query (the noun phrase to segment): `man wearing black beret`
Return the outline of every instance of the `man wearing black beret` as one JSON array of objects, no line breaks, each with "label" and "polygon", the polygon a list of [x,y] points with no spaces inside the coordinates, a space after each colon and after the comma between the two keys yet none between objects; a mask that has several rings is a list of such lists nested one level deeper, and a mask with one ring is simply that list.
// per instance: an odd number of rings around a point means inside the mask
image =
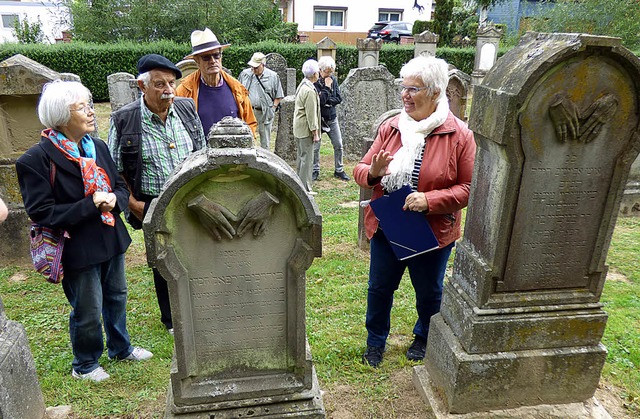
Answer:
[{"label": "man wearing black beret", "polygon": [[[161,193],[164,184],[175,167],[183,161],[190,153],[205,147],[206,141],[202,125],[198,116],[192,99],[175,97],[176,80],[182,77],[181,71],[168,59],[158,54],[149,54],[140,58],[137,64],[138,76],[137,83],[143,95],[140,99],[126,105],[111,115],[109,138],[109,148],[118,170],[127,182],[131,192],[129,203],[129,214],[127,219],[134,228],[139,229],[151,201]],[[174,333],[167,283],[157,270],[153,269],[154,281],[162,322],[170,333]]]}]

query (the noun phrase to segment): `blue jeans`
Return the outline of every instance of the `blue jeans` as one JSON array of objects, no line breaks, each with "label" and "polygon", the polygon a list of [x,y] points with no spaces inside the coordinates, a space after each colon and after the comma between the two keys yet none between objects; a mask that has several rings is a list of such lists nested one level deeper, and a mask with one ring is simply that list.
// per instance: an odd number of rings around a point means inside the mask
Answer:
[{"label": "blue jeans", "polygon": [[390,315],[393,303],[394,292],[398,289],[400,281],[406,268],[408,268],[411,280],[416,296],[416,308],[418,315],[413,331],[415,335],[426,339],[428,335],[430,318],[440,311],[444,276],[448,261],[454,242],[443,248],[438,249],[401,261],[397,259],[384,233],[379,229],[375,234],[370,243],[370,269],[368,287],[366,326],[368,333],[367,346],[385,347],[390,328]]},{"label": "blue jeans", "polygon": [[[331,141],[334,151],[334,162],[335,172],[344,172],[343,161],[343,145],[339,123],[337,118],[327,122],[330,130],[327,134]],[[321,143],[321,141],[314,143],[313,158],[313,172],[319,173],[320,169],[320,159],[319,154]]]},{"label": "blue jeans", "polygon": [[103,319],[109,358],[125,358],[133,351],[126,325],[127,286],[124,265],[124,254],[120,254],[105,262],[79,270],[65,270],[65,276],[62,283],[65,294],[72,308],[69,318],[69,329],[74,358],[72,365],[75,371],[82,374],[90,372],[99,366],[98,361],[104,350],[101,319],[101,314]]}]

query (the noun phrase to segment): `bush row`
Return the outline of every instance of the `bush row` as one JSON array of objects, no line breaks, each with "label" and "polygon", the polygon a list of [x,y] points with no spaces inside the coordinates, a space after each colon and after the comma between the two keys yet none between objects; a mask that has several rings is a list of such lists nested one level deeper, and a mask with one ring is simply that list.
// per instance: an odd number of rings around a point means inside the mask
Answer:
[{"label": "bush row", "polygon": [[[85,85],[90,89],[96,101],[109,101],[106,76],[118,72],[126,72],[137,75],[136,63],[143,54],[154,53],[163,55],[174,62],[181,61],[191,50],[190,45],[164,41],[145,44],[129,43],[105,44],[93,44],[78,42],[51,45],[37,44],[17,44],[7,43],[0,45],[0,62],[16,54],[22,54],[56,71],[77,74]],[[297,69],[297,81],[301,81],[302,75],[300,70],[304,61],[310,58],[316,58],[316,45],[312,43],[292,44],[265,41],[256,44],[237,46],[233,45],[224,51],[223,65],[236,76],[244,69],[252,54],[257,51],[278,53],[284,56],[289,66]],[[380,52],[380,63],[386,66],[393,75],[398,76],[401,66],[413,57],[413,46],[385,44]],[[473,69],[475,49],[471,48],[462,49],[440,48],[436,54],[469,75]],[[356,46],[338,45],[336,53],[336,63],[340,80],[344,80],[351,68],[357,67],[358,53]]]}]

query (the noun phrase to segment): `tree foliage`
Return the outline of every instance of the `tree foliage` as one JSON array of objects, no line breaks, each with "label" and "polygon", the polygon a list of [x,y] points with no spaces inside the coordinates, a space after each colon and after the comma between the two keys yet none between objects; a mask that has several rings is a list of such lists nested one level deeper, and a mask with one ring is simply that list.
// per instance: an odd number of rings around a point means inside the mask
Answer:
[{"label": "tree foliage", "polygon": [[433,17],[433,32],[439,36],[439,45],[450,45],[452,37],[452,21],[454,4],[454,0],[437,0],[436,7]]},{"label": "tree foliage", "polygon": [[45,35],[42,28],[42,24],[39,18],[34,22],[30,23],[26,18],[22,19],[16,19],[14,22],[14,26],[13,31],[19,43],[27,44],[42,43],[45,39]]},{"label": "tree foliage", "polygon": [[604,35],[621,37],[626,47],[634,49],[640,47],[640,39],[638,35],[640,31],[640,2],[636,0],[555,0],[555,7],[550,7],[538,18],[532,21],[531,30],[543,32],[556,32],[587,33],[595,35]]},{"label": "tree foliage", "polygon": [[292,31],[291,24],[282,23],[278,8],[269,0],[65,0],[71,12],[73,20],[73,34],[76,39],[91,42],[114,42],[126,40],[140,42],[167,40],[178,42],[189,42],[191,31],[198,29],[210,28],[221,42],[249,43],[271,38],[290,40]]}]

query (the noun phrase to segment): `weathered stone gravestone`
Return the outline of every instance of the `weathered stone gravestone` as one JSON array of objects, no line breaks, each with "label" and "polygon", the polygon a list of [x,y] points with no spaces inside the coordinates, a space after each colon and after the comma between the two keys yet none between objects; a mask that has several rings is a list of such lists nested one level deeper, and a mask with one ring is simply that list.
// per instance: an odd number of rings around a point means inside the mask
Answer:
[{"label": "weathered stone gravestone", "polygon": [[277,115],[278,120],[275,147],[274,151],[276,155],[288,162],[292,163],[296,161],[297,152],[296,149],[296,143],[293,134],[293,115],[295,108],[295,96],[285,96],[280,103],[281,107]]},{"label": "weathered stone gravestone", "polygon": [[317,57],[318,61],[322,56],[330,56],[335,62],[336,58],[337,48],[337,44],[332,40],[326,36],[316,44],[317,50]]},{"label": "weathered stone gravestone", "polygon": [[502,32],[492,24],[488,25],[481,25],[477,31],[476,52],[474,66],[474,70],[471,75],[473,84],[476,85],[480,84],[486,74],[493,66],[497,59],[498,47]]},{"label": "weathered stone gravestone", "polygon": [[361,154],[363,138],[367,136],[375,120],[386,111],[401,107],[400,87],[394,82],[394,76],[383,66],[375,67],[352,69],[340,86],[341,94],[343,101],[336,109],[342,135],[345,159],[355,160],[360,158]]},{"label": "weathered stone gravestone", "polygon": [[375,67],[380,65],[379,60],[379,53],[381,49],[383,43],[382,39],[360,38],[357,39],[358,59],[358,68]]},{"label": "weathered stone gravestone", "polygon": [[640,216],[640,157],[638,157],[632,165],[624,192],[620,208],[620,215],[627,216]]},{"label": "weathered stone gravestone", "polygon": [[415,46],[414,53],[414,57],[417,57],[421,55],[430,56],[436,56],[436,51],[437,43],[439,39],[439,35],[436,34],[427,30],[419,34],[416,34],[414,38]]},{"label": "weathered stone gravestone", "polygon": [[[175,334],[175,355],[172,367],[166,418],[305,417],[324,418],[324,407],[306,339],[305,308],[305,273],[315,257],[321,256],[321,217],[314,201],[310,199],[297,176],[288,164],[269,151],[252,147],[253,137],[248,126],[238,119],[225,118],[209,132],[209,147],[188,157],[169,179],[162,194],[152,204],[144,222],[145,239],[150,260],[168,280]],[[218,222],[222,217],[230,222],[226,235]]]},{"label": "weathered stone gravestone", "polygon": [[44,84],[60,78],[60,74],[22,55],[18,54],[0,63],[0,195],[9,208],[9,217],[0,227],[0,260],[8,264],[30,264],[28,233],[28,220],[19,190],[15,166],[15,160],[40,139],[40,133],[43,128],[37,116],[37,105]]},{"label": "weathered stone gravestone", "polygon": [[21,324],[7,319],[2,301],[0,299],[0,418],[43,418],[45,414],[45,406],[39,383],[33,358],[29,346],[25,330]]},{"label": "weathered stone gravestone", "polygon": [[182,74],[182,78],[176,81],[176,87],[180,85],[181,80],[194,72],[199,68],[197,64],[194,59],[185,59],[175,64],[180,70]]},{"label": "weathered stone gravestone", "polygon": [[449,106],[452,113],[461,120],[466,121],[468,93],[471,87],[471,77],[453,66],[449,64],[449,81],[446,92],[447,97],[449,101]]},{"label": "weathered stone gravestone", "polygon": [[266,61],[265,66],[278,74],[285,95],[295,95],[296,87],[296,70],[293,68],[288,68],[286,59],[280,53],[268,53],[266,56]]},{"label": "weathered stone gravestone", "polygon": [[638,131],[640,108],[640,60],[613,38],[573,34],[527,34],[486,76],[482,85],[476,86],[469,124],[479,145],[463,241],[457,247],[453,276],[445,285],[441,313],[432,317],[425,366],[414,369],[415,386],[430,399],[432,408],[440,413],[464,413],[531,406],[572,407],[564,417],[589,417],[587,405],[595,392],[607,352],[601,341],[607,318],[600,301],[607,270],[605,260],[629,168],[640,150]]},{"label": "weathered stone gravestone", "polygon": [[[135,75],[125,72],[119,72],[107,76],[108,89],[111,108],[112,111],[116,111],[125,105],[138,99],[140,94]],[[132,87],[132,81],[135,81],[135,87]]]}]

